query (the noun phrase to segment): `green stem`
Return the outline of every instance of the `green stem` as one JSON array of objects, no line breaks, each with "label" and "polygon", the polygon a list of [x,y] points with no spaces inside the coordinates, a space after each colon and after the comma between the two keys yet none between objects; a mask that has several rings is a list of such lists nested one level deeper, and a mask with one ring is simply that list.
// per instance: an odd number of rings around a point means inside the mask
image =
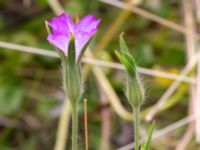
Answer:
[{"label": "green stem", "polygon": [[78,109],[77,105],[73,105],[75,106],[72,106],[72,150],[78,150]]},{"label": "green stem", "polygon": [[139,133],[140,119],[139,120],[140,116],[139,115],[140,107],[138,107],[140,106],[136,107],[133,109],[134,113],[134,131],[135,137],[134,135],[135,143],[135,150],[139,150]]}]

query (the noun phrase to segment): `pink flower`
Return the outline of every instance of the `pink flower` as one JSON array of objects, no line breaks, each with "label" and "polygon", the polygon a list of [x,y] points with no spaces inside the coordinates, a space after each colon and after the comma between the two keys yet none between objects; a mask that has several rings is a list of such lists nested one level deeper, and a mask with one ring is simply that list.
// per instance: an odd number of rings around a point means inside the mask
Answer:
[{"label": "pink flower", "polygon": [[74,22],[70,16],[66,13],[62,13],[60,16],[56,17],[53,18],[48,24],[52,29],[52,31],[48,36],[47,40],[57,48],[65,53],[66,57],[68,54],[68,49],[71,37],[72,36],[74,37],[75,45],[75,49],[76,61],[79,59],[81,52],[83,48],[94,34],[97,32],[97,27],[101,21],[101,19],[96,19],[94,16],[90,15],[84,16],[81,20],[76,23],[74,23]]}]

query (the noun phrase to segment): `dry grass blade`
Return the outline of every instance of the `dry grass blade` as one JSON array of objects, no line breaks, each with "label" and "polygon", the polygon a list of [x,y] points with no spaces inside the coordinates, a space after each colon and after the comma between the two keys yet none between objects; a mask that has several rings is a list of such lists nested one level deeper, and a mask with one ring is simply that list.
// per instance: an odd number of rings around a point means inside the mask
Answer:
[{"label": "dry grass blade", "polygon": [[99,92],[101,101],[101,105],[105,107],[101,110],[101,121],[102,119],[101,128],[101,143],[100,150],[108,150],[110,149],[110,145],[111,129],[112,119],[111,115],[111,111],[109,107],[107,107],[107,105],[109,102],[107,96],[106,97],[105,93],[99,85]]},{"label": "dry grass blade", "polygon": [[134,6],[130,6],[129,4],[115,0],[100,0],[100,1],[117,7],[128,10],[132,12],[147,18],[160,24],[173,29],[179,32],[186,34],[186,30],[185,27],[182,26],[168,20],[151,13],[138,7]]},{"label": "dry grass blade", "polygon": [[[196,114],[199,114],[200,112],[200,84],[198,84],[197,87],[197,94],[196,98],[197,96],[196,100],[197,100],[196,104],[196,108],[195,111],[196,109]],[[200,120],[199,116],[197,116],[196,121],[196,139],[199,144],[200,141]],[[197,77],[198,81],[196,82],[200,83],[200,62],[198,62],[197,67]]]},{"label": "dry grass blade", "polygon": [[[175,80],[162,96],[154,106],[153,106],[151,111],[147,114],[146,119],[147,120],[149,121],[152,120],[152,119],[158,111],[160,107],[164,104],[173,93],[176,89],[179,86],[180,82],[179,80]],[[188,74],[195,64],[197,60],[197,57],[196,57],[190,61],[185,67],[180,74],[181,75],[183,76]],[[181,76],[177,78],[182,78]]]},{"label": "dry grass blade", "polygon": [[[152,138],[153,140],[160,137],[164,136],[177,129],[195,120],[196,119],[196,115],[195,114],[190,116],[189,116],[174,123],[169,125],[169,126],[166,127],[157,131],[153,134],[153,138]],[[134,143],[135,142],[131,143],[116,150],[131,150],[134,144]]]},{"label": "dry grass blade", "polygon": [[119,99],[117,95],[113,89],[105,75],[102,71],[98,66],[94,66],[92,70],[98,81],[98,82],[102,89],[105,93],[109,99],[110,102],[113,108],[117,114],[121,117],[126,120],[132,120],[132,113],[126,111],[121,104]]},{"label": "dry grass blade", "polygon": [[[61,115],[59,121],[57,135],[57,139],[55,145],[54,150],[64,150],[66,146],[65,144],[67,140],[69,128],[70,120],[71,109],[70,108],[70,103],[68,99],[65,99],[64,102],[64,104],[62,108]],[[64,133],[66,134],[63,134]]]},{"label": "dry grass blade", "polygon": [[14,50],[22,52],[26,52],[28,53],[41,55],[46,56],[54,57],[58,57],[57,53],[53,51],[43,49],[39,48],[32,47],[28,46],[21,45],[7,42],[0,41],[0,47],[9,49],[10,50]]},{"label": "dry grass blade", "polygon": [[65,11],[58,1],[59,0],[48,0],[48,2],[51,7],[55,13],[56,14],[58,15]]},{"label": "dry grass blade", "polygon": [[121,117],[126,120],[132,120],[132,113],[126,111],[121,104],[119,99],[118,97],[111,86],[109,82],[103,73],[100,68],[96,67],[94,67],[93,70],[93,72],[97,78],[98,82],[106,94],[109,99],[112,106],[116,113]]},{"label": "dry grass blade", "polygon": [[84,128],[85,136],[85,150],[88,150],[88,125],[87,112],[87,99],[84,99],[84,124],[85,130]]},{"label": "dry grass blade", "polygon": [[[195,31],[196,31],[195,26],[193,14],[191,2],[187,0],[182,0],[184,16],[185,25],[187,29],[187,34],[185,35],[186,43],[186,48],[187,60],[190,61],[192,60],[195,55],[196,48]],[[192,137],[194,133],[194,124],[193,122],[189,123],[189,124],[183,137],[177,145],[176,148],[176,150],[184,150],[188,147],[187,146],[191,140]],[[194,114],[194,102],[195,104],[197,100],[196,97],[196,86],[192,85],[190,85],[190,95],[188,109],[188,115]]]},{"label": "dry grass blade", "polygon": [[[53,51],[45,49],[38,48],[27,46],[16,44],[11,43],[2,41],[0,41],[0,47],[10,49],[8,50],[13,50],[21,52],[26,52],[28,53],[40,55],[52,57],[58,57],[57,53]],[[85,63],[86,63],[103,67],[107,67],[115,69],[124,70],[124,68],[121,64],[113,62],[110,62],[94,58],[90,57],[83,57],[82,61]],[[172,79],[173,80],[177,79],[177,78],[179,75],[171,73],[161,71],[150,69],[138,67],[138,72],[142,74],[153,76],[158,76],[164,78]],[[196,83],[196,79],[190,77],[184,76],[181,77],[183,78],[179,78],[180,80],[181,81],[194,84]]]},{"label": "dry grass blade", "polygon": [[189,122],[191,123],[189,124],[187,129],[182,139],[181,140],[176,146],[175,150],[185,150],[186,149],[188,144],[191,140],[194,134],[194,123],[193,122]]}]

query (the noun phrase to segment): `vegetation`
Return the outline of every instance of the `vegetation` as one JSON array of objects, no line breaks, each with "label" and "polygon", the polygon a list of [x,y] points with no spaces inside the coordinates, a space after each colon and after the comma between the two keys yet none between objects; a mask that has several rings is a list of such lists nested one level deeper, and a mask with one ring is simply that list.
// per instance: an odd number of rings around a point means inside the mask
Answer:
[{"label": "vegetation", "polygon": [[[149,0],[141,1],[136,7],[146,11],[149,14],[153,14],[173,23],[170,25],[157,18],[142,14],[135,9],[136,13],[110,5],[100,0],[78,0],[37,0],[39,1],[29,0],[22,1],[14,0],[0,1],[0,117],[0,150],[50,150],[54,149],[56,143],[59,120],[62,109],[68,106],[64,101],[66,97],[62,86],[62,75],[60,69],[60,60],[56,57],[56,53],[47,40],[47,32],[45,26],[45,20],[49,21],[53,17],[59,14],[64,9],[74,18],[78,15],[82,17],[89,13],[94,15],[102,20],[97,33],[90,43],[89,47],[92,53],[87,51],[83,61],[88,61],[98,59],[98,63],[105,62],[113,62],[120,63],[114,51],[119,48],[118,40],[121,33],[124,32],[124,38],[129,49],[130,54],[134,56],[143,83],[146,91],[145,100],[141,107],[141,136],[146,138],[151,122],[146,121],[146,116],[151,110],[173,82],[173,77],[177,78],[176,74],[180,73],[187,63],[188,57],[187,43],[184,38],[188,36],[183,25],[184,19],[189,12],[184,10],[182,1],[168,0],[169,1],[154,0],[154,2]],[[112,67],[101,67],[98,65],[83,63],[83,73],[85,90],[80,100],[79,113],[79,145],[83,150],[85,146],[84,130],[84,99],[87,99],[88,129],[89,149],[114,150],[124,146],[134,141],[134,136],[131,109],[124,93],[124,89],[125,75],[119,64],[108,64]],[[195,81],[193,77],[197,72],[192,66],[186,75],[191,76],[181,82],[164,104],[160,107],[153,119],[156,123],[155,133],[175,122],[188,116],[194,109],[189,108],[191,101],[190,83]],[[156,138],[151,145],[152,150],[161,150],[174,149],[179,150],[180,144],[186,150],[200,149],[200,146],[196,144],[194,123],[190,123],[186,126],[181,126],[177,129]],[[67,150],[71,148],[70,131],[65,140]],[[150,75],[153,70],[170,73],[164,77],[156,71],[154,76]],[[71,131],[71,120],[64,117],[69,130]],[[189,140],[185,143],[183,137],[189,132],[192,135],[186,136]],[[33,54],[40,53],[42,48],[46,54]],[[198,17],[193,23],[198,25]],[[40,48],[40,49],[33,49],[29,47]],[[149,69],[146,72],[143,68]],[[65,112],[68,116],[70,112]],[[60,5],[56,5],[58,1]]]}]

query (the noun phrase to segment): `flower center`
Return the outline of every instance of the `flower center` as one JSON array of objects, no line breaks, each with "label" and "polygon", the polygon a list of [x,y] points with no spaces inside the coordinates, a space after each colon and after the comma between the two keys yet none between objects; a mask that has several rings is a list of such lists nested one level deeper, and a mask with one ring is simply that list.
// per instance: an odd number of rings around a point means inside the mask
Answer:
[{"label": "flower center", "polygon": [[74,41],[74,35],[71,31],[70,34],[70,41]]}]

